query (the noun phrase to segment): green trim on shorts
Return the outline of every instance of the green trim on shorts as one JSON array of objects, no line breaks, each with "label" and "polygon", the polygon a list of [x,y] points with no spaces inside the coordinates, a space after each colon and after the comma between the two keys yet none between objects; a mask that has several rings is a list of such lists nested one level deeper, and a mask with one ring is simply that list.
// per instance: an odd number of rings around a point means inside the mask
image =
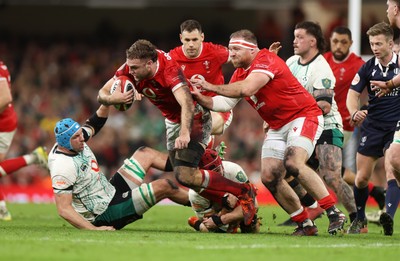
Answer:
[{"label": "green trim on shorts", "polygon": [[332,144],[341,148],[343,148],[343,143],[344,137],[343,132],[338,129],[332,129]]},{"label": "green trim on shorts", "polygon": [[331,129],[325,130],[323,131],[320,138],[318,139],[317,144],[318,145],[328,144],[336,146],[342,149],[343,145],[344,136],[341,130],[334,128],[336,129]]}]

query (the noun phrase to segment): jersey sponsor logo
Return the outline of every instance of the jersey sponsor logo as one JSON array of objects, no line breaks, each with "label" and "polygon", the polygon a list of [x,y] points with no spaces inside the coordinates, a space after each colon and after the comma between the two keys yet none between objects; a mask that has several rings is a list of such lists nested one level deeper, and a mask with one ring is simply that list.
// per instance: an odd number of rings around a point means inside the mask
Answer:
[{"label": "jersey sponsor logo", "polygon": [[97,161],[93,160],[91,162],[91,169],[96,172],[98,172],[100,169],[98,164]]},{"label": "jersey sponsor logo", "polygon": [[332,81],[330,79],[326,78],[324,79],[322,79],[322,84],[325,89],[330,89],[332,85]]},{"label": "jersey sponsor logo", "polygon": [[155,92],[150,88],[144,88],[142,91],[143,95],[144,95],[148,98],[152,100],[155,100],[156,102],[157,98]]},{"label": "jersey sponsor logo", "polygon": [[64,180],[57,180],[54,182],[57,187],[60,187],[61,185],[61,187],[66,185],[66,181]]},{"label": "jersey sponsor logo", "polygon": [[360,81],[360,77],[358,73],[354,76],[354,77],[351,83],[351,85],[355,85],[359,83]]},{"label": "jersey sponsor logo", "polygon": [[295,128],[294,126],[293,131],[296,132],[298,128],[296,126]]}]

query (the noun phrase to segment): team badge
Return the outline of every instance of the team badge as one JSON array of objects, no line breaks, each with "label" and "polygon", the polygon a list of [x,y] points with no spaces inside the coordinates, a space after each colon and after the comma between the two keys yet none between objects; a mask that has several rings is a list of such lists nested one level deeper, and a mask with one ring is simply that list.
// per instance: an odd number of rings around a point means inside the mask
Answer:
[{"label": "team badge", "polygon": [[239,182],[243,182],[242,183],[246,181],[246,177],[242,171],[239,171],[236,176],[236,178]]},{"label": "team badge", "polygon": [[324,79],[322,79],[322,84],[325,89],[330,89],[332,85],[332,81],[330,79],[326,78]]},{"label": "team badge", "polygon": [[365,146],[365,142],[367,141],[367,136],[365,136],[361,138],[361,141],[360,146]]},{"label": "team badge", "polygon": [[203,61],[203,64],[206,70],[209,70],[210,68],[210,62],[209,61],[205,61],[204,63]]}]

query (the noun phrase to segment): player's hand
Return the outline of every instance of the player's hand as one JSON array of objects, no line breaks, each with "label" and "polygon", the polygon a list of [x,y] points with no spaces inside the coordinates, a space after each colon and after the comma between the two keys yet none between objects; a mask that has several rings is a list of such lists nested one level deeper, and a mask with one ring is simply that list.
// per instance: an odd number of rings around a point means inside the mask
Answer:
[{"label": "player's hand", "polygon": [[264,133],[267,133],[270,127],[268,123],[264,121],[263,123],[263,127]]},{"label": "player's hand", "polygon": [[354,112],[352,116],[351,115],[350,124],[353,126],[360,126],[361,124],[364,120],[368,114],[368,111],[366,110],[359,110],[355,112]]},{"label": "player's hand", "polygon": [[202,95],[200,89],[195,86],[192,84],[191,93],[192,95],[195,99],[201,96]]},{"label": "player's hand", "polygon": [[202,224],[204,224],[204,226],[208,229],[213,229],[217,228],[216,224],[213,222],[212,218],[204,218]]},{"label": "player's hand", "polygon": [[279,50],[283,47],[282,46],[280,42],[274,42],[270,45],[269,50],[269,51],[274,53],[277,54],[278,54]]},{"label": "player's hand", "polygon": [[132,89],[126,92],[122,93],[121,90],[120,83],[118,83],[118,85],[114,92],[110,95],[109,105],[110,104],[128,104],[132,103],[135,99],[134,93],[135,91],[136,90]]},{"label": "player's hand", "polygon": [[192,79],[190,80],[191,84],[195,87],[205,89],[203,90],[213,91],[213,85],[210,83],[204,80],[205,79],[195,78],[197,79]]},{"label": "player's hand", "polygon": [[381,97],[391,92],[392,90],[392,89],[388,87],[384,81],[370,81],[371,87],[372,87],[371,90],[376,92],[376,94],[374,94],[378,97]]},{"label": "player's hand", "polygon": [[180,134],[178,138],[175,139],[175,149],[184,149],[188,147],[188,143],[190,142],[190,133],[186,134]]},{"label": "player's hand", "polygon": [[93,230],[97,230],[110,231],[115,231],[116,229],[112,226],[101,226],[97,227]]},{"label": "player's hand", "polygon": [[143,94],[140,93],[136,91],[134,91],[134,101],[141,101],[143,98]]}]

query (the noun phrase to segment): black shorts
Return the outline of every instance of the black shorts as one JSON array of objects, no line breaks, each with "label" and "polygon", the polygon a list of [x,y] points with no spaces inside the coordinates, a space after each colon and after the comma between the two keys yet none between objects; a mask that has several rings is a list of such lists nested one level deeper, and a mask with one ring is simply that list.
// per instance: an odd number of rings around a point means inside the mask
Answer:
[{"label": "black shorts", "polygon": [[193,141],[189,141],[188,148],[179,150],[171,151],[169,155],[174,167],[177,166],[184,166],[188,167],[197,168],[201,158],[204,153],[205,149],[205,147],[198,142]]},{"label": "black shorts", "polygon": [[324,130],[321,135],[319,139],[317,141],[316,145],[327,144],[334,145],[340,148],[343,148],[343,143],[344,137],[343,132],[338,129],[331,129],[327,130]]},{"label": "black shorts", "polygon": [[131,190],[119,173],[116,173],[109,182],[116,188],[116,192],[107,209],[101,215],[97,216],[95,220],[92,224],[96,226],[112,226],[118,230],[135,221],[142,218],[143,216],[137,214],[132,201],[132,192]]},{"label": "black shorts", "polygon": [[389,122],[377,121],[371,120],[367,117],[362,124],[360,128],[360,137],[358,149],[358,153],[359,153],[365,156],[370,156],[379,158],[383,156],[385,151],[389,146],[393,139],[394,133],[396,126],[396,122]]}]

